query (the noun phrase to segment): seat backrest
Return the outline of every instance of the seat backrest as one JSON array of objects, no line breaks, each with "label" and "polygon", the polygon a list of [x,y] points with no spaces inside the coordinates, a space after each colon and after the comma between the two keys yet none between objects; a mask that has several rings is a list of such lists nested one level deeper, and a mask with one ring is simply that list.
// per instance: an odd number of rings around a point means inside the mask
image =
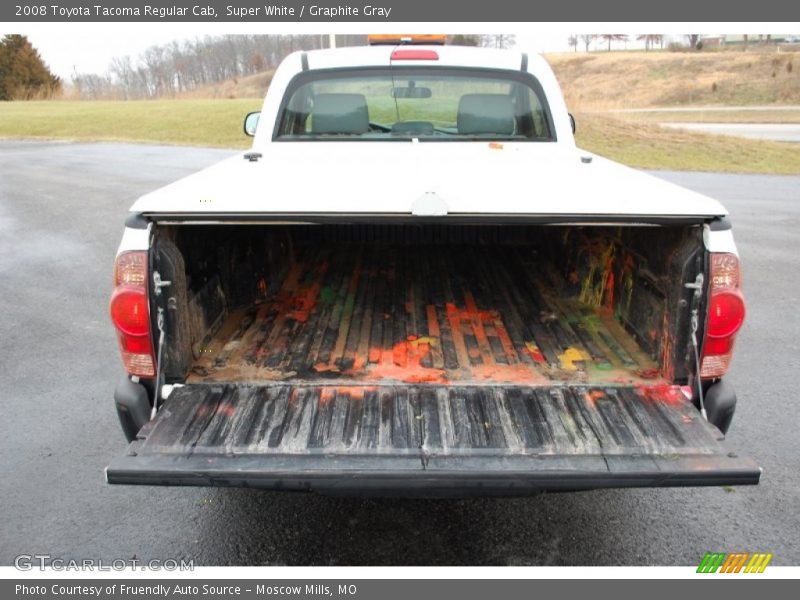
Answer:
[{"label": "seat backrest", "polygon": [[515,131],[514,106],[509,96],[505,94],[465,94],[460,98],[457,117],[457,126],[459,134],[491,134],[510,135]]},{"label": "seat backrest", "polygon": [[432,122],[426,121],[403,121],[393,124],[391,132],[394,134],[403,134],[432,135],[435,130]]},{"label": "seat backrest", "polygon": [[314,95],[311,128],[311,133],[320,134],[361,134],[369,131],[369,119],[366,99],[363,94],[339,93],[322,93]]}]

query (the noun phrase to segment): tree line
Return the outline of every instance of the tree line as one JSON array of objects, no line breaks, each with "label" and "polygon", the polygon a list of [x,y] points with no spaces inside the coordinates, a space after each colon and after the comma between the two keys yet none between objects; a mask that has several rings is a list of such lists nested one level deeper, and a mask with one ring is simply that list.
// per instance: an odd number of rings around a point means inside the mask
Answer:
[{"label": "tree line", "polygon": [[[584,51],[589,53],[590,45],[598,39],[607,46],[607,50],[611,51],[612,42],[627,42],[632,37],[625,34],[583,34],[581,35],[570,35],[567,40],[570,47],[577,51],[579,44],[583,45]],[[644,42],[646,51],[658,45],[663,49],[664,36],[659,34],[644,34],[635,36],[636,40]]]},{"label": "tree line", "polygon": [[[294,51],[319,49],[329,46],[329,36],[323,35],[238,35],[210,36],[150,47],[135,59],[128,56],[113,58],[106,74],[75,73],[72,77],[72,85],[77,96],[82,99],[144,99],[175,96],[210,84],[246,76],[275,68],[284,57]],[[366,36],[336,36],[336,46],[356,45],[366,43]]]}]

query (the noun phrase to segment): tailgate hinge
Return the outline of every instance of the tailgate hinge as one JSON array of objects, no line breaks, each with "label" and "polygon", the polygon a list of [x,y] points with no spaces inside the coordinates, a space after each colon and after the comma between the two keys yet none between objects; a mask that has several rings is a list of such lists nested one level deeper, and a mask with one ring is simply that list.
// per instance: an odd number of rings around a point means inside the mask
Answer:
[{"label": "tailgate hinge", "polygon": [[700,301],[703,295],[704,279],[703,273],[698,273],[694,282],[684,283],[685,288],[694,290],[691,315],[691,339],[695,361],[695,380],[697,384],[698,397],[701,415],[707,420],[707,413],[704,404],[704,399],[702,385],[702,381],[700,377],[701,366],[700,361],[700,354],[697,336],[697,332],[699,328],[699,311]]}]

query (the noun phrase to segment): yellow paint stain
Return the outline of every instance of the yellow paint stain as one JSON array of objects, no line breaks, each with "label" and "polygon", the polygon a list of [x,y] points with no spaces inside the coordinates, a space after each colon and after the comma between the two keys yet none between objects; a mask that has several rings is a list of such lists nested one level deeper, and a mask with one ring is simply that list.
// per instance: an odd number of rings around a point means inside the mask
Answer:
[{"label": "yellow paint stain", "polygon": [[409,344],[415,348],[421,344],[426,344],[434,347],[438,345],[438,338],[432,337],[420,337],[409,341]]},{"label": "yellow paint stain", "polygon": [[578,367],[573,363],[580,361],[587,361],[592,358],[583,350],[573,347],[569,347],[564,353],[557,355],[562,369],[570,371],[576,371]]},{"label": "yellow paint stain", "polygon": [[579,297],[581,302],[595,308],[601,307],[609,282],[613,282],[613,264],[615,252],[615,245],[609,241],[602,252],[599,247],[591,248],[587,258],[588,266],[588,271],[583,280]]}]

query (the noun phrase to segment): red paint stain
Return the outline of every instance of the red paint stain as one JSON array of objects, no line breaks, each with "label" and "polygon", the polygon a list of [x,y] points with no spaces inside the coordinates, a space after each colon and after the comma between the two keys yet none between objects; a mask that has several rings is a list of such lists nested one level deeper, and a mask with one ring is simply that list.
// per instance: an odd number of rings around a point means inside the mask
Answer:
[{"label": "red paint stain", "polygon": [[227,404],[221,404],[216,411],[217,413],[229,418],[233,416],[235,409],[233,405]]},{"label": "red paint stain", "polygon": [[670,404],[679,404],[683,402],[685,398],[681,390],[681,386],[664,383],[657,383],[659,384],[647,385],[639,384],[635,386],[636,392],[645,399],[656,402],[662,402]]},{"label": "red paint stain", "polygon": [[613,264],[609,268],[604,304],[605,308],[609,310],[613,310],[614,304],[614,289],[615,282],[613,270]]},{"label": "red paint stain", "polygon": [[527,355],[531,357],[535,362],[542,364],[546,362],[546,359],[541,350],[535,343],[529,342],[525,345],[524,351]]}]

